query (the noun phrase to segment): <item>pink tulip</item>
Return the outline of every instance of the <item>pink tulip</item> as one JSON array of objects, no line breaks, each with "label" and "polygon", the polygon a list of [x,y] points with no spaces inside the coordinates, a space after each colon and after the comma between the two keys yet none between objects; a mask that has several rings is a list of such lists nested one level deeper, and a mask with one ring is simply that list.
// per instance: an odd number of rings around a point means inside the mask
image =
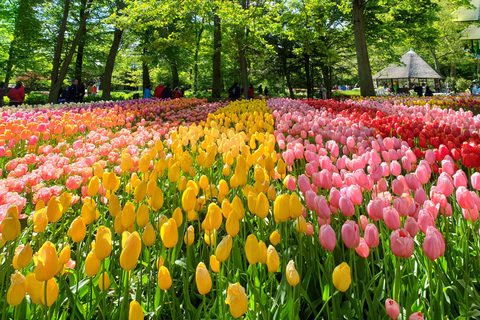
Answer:
[{"label": "pink tulip", "polygon": [[444,194],[439,192],[432,192],[432,189],[430,195],[430,196],[432,200],[434,203],[439,205],[441,209],[442,208],[445,208],[448,202]]},{"label": "pink tulip", "polygon": [[404,227],[405,230],[409,233],[412,238],[416,236],[418,233],[419,228],[418,225],[417,221],[412,217],[408,217],[405,222]]},{"label": "pink tulip", "polygon": [[392,253],[397,257],[404,258],[409,258],[413,253],[414,246],[414,242],[411,236],[407,230],[403,229],[398,229],[391,234],[390,241]]},{"label": "pink tulip", "polygon": [[314,200],[315,202],[315,210],[317,214],[317,216],[324,219],[328,219],[330,216],[330,208],[327,202],[323,196],[316,196]]},{"label": "pink tulip", "polygon": [[372,180],[376,182],[382,178],[383,174],[383,168],[381,165],[377,164],[372,164],[374,165],[370,166],[370,176],[372,179]]},{"label": "pink tulip", "polygon": [[388,186],[386,180],[382,178],[383,179],[380,179],[377,183],[377,191],[380,192],[386,192],[388,190]]},{"label": "pink tulip", "polygon": [[475,204],[474,198],[473,198],[471,193],[465,188],[465,187],[461,186],[456,190],[456,197],[457,201],[461,208],[466,209],[472,209]]},{"label": "pink tulip", "polygon": [[374,248],[378,246],[379,244],[379,235],[377,227],[373,223],[369,223],[365,228],[364,236],[367,244],[370,248]]},{"label": "pink tulip", "polygon": [[311,163],[307,163],[305,169],[306,175],[310,177],[312,177],[312,175],[316,172],[317,172],[315,166]]},{"label": "pink tulip", "polygon": [[415,174],[418,180],[421,184],[426,184],[429,180],[430,177],[429,176],[427,169],[426,170],[424,166],[418,166],[415,172]]},{"label": "pink tulip", "polygon": [[[440,214],[441,212],[442,216],[448,217],[452,216],[453,212],[452,207],[450,203],[447,203],[445,207],[440,209]],[[463,208],[462,210],[464,210]],[[465,215],[465,212],[464,213]]]},{"label": "pink tulip", "polygon": [[383,209],[383,219],[387,227],[392,230],[396,230],[400,228],[401,224],[400,218],[398,212],[392,207],[388,206]]},{"label": "pink tulip", "polygon": [[365,173],[362,169],[359,169],[354,172],[355,181],[360,187],[364,187],[368,185],[368,179]]},{"label": "pink tulip", "polygon": [[295,180],[292,176],[289,175],[285,178],[284,183],[284,184],[290,191],[294,191],[296,189],[296,185]]},{"label": "pink tulip", "polygon": [[331,226],[327,224],[325,224],[320,227],[319,232],[319,240],[322,247],[329,251],[333,251],[336,245],[336,236],[335,232]]},{"label": "pink tulip", "polygon": [[445,242],[443,236],[435,227],[429,226],[427,230],[423,244],[423,250],[425,254],[430,260],[435,261],[439,257],[443,255],[445,251]]},{"label": "pink tulip", "polygon": [[450,175],[451,176],[453,175],[455,171],[453,163],[447,160],[442,160],[442,171]]},{"label": "pink tulip", "polygon": [[425,190],[421,187],[417,189],[416,188],[415,193],[414,200],[420,204],[421,206],[426,200],[426,195]]},{"label": "pink tulip", "polygon": [[307,225],[307,230],[306,228],[305,234],[309,236],[312,236],[314,232],[313,226],[309,223],[305,224]]},{"label": "pink tulip", "polygon": [[430,212],[426,210],[420,210],[419,214],[418,215],[418,225],[420,229],[423,233],[426,233],[428,227],[431,226],[435,227],[435,224],[434,219]]},{"label": "pink tulip", "polygon": [[353,186],[349,186],[347,190],[347,194],[354,205],[359,205],[362,203],[363,199],[362,192],[358,186],[356,185],[351,185]]},{"label": "pink tulip", "polygon": [[400,164],[396,161],[392,161],[390,164],[390,171],[392,175],[397,176],[401,174],[401,168]]},{"label": "pink tulip", "polygon": [[442,172],[438,178],[436,190],[442,193],[447,197],[450,196],[453,192],[453,182],[450,176],[449,177],[447,173]]},{"label": "pink tulip", "polygon": [[480,173],[476,172],[471,176],[471,181],[472,187],[476,190],[480,190]]},{"label": "pink tulip", "polygon": [[410,190],[416,190],[422,186],[418,179],[417,179],[416,175],[412,174],[407,174],[405,177],[405,179],[407,186]]},{"label": "pink tulip", "polygon": [[475,222],[478,220],[478,209],[476,205],[473,205],[475,206],[471,209],[462,209],[464,217],[467,220]]},{"label": "pink tulip", "polygon": [[347,248],[357,248],[360,242],[360,231],[358,225],[354,221],[348,220],[343,224],[341,234],[342,232],[342,238],[344,243]]},{"label": "pink tulip", "polygon": [[430,149],[426,151],[425,156],[425,160],[431,164],[435,163],[436,161],[435,153],[431,150]]},{"label": "pink tulip", "polygon": [[457,189],[461,186],[467,188],[467,186],[468,180],[466,175],[462,170],[458,170],[453,176],[454,181],[454,185]]},{"label": "pink tulip", "polygon": [[361,215],[359,219],[359,222],[358,222],[361,228],[361,230],[365,230],[365,228],[368,224],[369,223],[368,219],[365,215]]},{"label": "pink tulip", "polygon": [[417,162],[417,158],[415,154],[412,150],[407,150],[405,154],[408,159],[412,164],[416,164]]},{"label": "pink tulip", "polygon": [[325,169],[322,169],[322,170],[319,177],[320,183],[318,186],[324,189],[328,190],[332,188],[332,177],[331,172]]},{"label": "pink tulip", "polygon": [[387,313],[390,317],[392,319],[396,319],[398,318],[400,313],[400,309],[398,305],[394,300],[390,299],[386,299],[385,306]]},{"label": "pink tulip", "polygon": [[392,190],[395,195],[399,196],[403,194],[405,190],[404,184],[400,181],[400,180],[396,179],[392,181]]},{"label": "pink tulip", "polygon": [[397,212],[398,212],[399,216],[404,217],[408,216],[408,200],[402,197],[400,198],[394,198],[393,202],[393,206]]},{"label": "pink tulip", "polygon": [[310,179],[305,175],[303,174],[298,177],[298,186],[301,192],[305,195],[307,191],[311,190],[310,181]]},{"label": "pink tulip", "polygon": [[353,216],[355,212],[355,208],[350,198],[344,195],[343,197],[342,195],[339,201],[339,207],[343,214],[347,217]]},{"label": "pink tulip", "polygon": [[366,242],[365,239],[361,238],[360,237],[360,242],[358,246],[355,249],[355,250],[359,256],[360,256],[363,258],[367,258],[369,255],[370,251],[369,247]]},{"label": "pink tulip", "polygon": [[331,190],[330,188],[329,199],[330,205],[335,206],[333,207],[339,208],[339,201],[341,197],[341,193],[336,188],[332,188]]},{"label": "pink tulip", "polygon": [[416,312],[412,314],[411,314],[409,318],[409,320],[424,320],[424,317],[422,313],[420,312]]},{"label": "pink tulip", "polygon": [[385,208],[385,204],[381,199],[377,198],[375,199],[370,201],[370,202],[367,206],[367,213],[368,211],[370,217],[375,221],[383,219],[383,209]]},{"label": "pink tulip", "polygon": [[402,166],[402,168],[408,172],[412,171],[412,164],[410,160],[405,156],[401,158]]}]

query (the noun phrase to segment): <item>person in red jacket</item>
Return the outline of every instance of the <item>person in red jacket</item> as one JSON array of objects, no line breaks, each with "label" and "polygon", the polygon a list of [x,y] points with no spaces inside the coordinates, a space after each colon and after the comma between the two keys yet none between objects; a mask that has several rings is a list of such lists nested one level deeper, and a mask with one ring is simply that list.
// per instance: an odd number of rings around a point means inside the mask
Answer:
[{"label": "person in red jacket", "polygon": [[10,100],[9,106],[18,106],[22,104],[25,98],[25,93],[23,85],[21,81],[17,81],[16,86],[8,92],[8,97]]},{"label": "person in red jacket", "polygon": [[164,83],[162,82],[155,88],[154,93],[155,98],[160,99],[162,99],[162,95],[163,91],[165,88]]},{"label": "person in red jacket", "polygon": [[254,88],[252,84],[251,84],[249,89],[247,93],[247,96],[249,100],[254,98]]}]

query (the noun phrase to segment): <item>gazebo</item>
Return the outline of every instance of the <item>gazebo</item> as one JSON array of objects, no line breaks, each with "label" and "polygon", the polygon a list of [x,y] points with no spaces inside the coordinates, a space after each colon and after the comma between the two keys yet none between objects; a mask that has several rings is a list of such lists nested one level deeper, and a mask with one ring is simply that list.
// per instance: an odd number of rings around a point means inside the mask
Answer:
[{"label": "gazebo", "polygon": [[[383,69],[374,75],[373,78],[377,83],[377,88],[380,80],[389,81],[392,89],[398,93],[408,92],[412,87],[412,79],[418,79],[419,82],[424,82],[428,83],[428,80],[432,80],[435,82],[446,78],[435,70],[416,53],[412,49],[401,57],[401,61],[404,65],[397,65],[393,64]],[[395,89],[393,84],[396,80],[397,88]]]}]

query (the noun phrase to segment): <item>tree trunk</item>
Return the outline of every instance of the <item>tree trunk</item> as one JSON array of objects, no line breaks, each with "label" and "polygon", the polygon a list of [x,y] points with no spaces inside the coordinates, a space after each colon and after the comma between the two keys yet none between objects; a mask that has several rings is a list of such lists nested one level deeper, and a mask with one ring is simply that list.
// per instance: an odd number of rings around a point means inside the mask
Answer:
[{"label": "tree trunk", "polygon": [[213,43],[214,41],[213,49],[214,47],[213,62],[212,87],[212,98],[221,98],[222,85],[221,70],[221,21],[219,16],[216,13],[214,16],[214,36]]},{"label": "tree trunk", "polygon": [[[248,77],[247,64],[245,54],[245,47],[242,42],[240,42],[238,50],[241,79],[242,86],[244,93],[244,98],[245,96],[246,98],[249,87]],[[243,34],[240,34],[239,38],[243,40]]]},{"label": "tree trunk", "polygon": [[293,91],[293,87],[291,81],[290,74],[288,71],[287,67],[287,63],[286,52],[285,55],[282,55],[282,63],[284,74],[286,80],[287,86],[289,90],[289,95],[291,99],[295,99],[295,96]]},{"label": "tree trunk", "polygon": [[[85,23],[82,33],[78,46],[76,59],[75,68],[75,76],[74,74],[75,79],[78,79],[79,83],[83,81],[82,76],[83,56],[85,44],[86,32],[86,25]],[[86,0],[82,0],[81,2],[80,15],[80,20],[81,20],[85,13],[86,5]]]},{"label": "tree trunk", "polygon": [[172,75],[172,83],[173,81],[172,87],[173,89],[177,87],[178,87],[179,83],[179,79],[178,70],[176,63],[170,63]]},{"label": "tree trunk", "polygon": [[193,92],[196,93],[198,89],[198,53],[199,53],[201,37],[204,29],[203,26],[200,30],[198,35],[197,36],[196,47],[194,57],[194,65],[193,88]]},{"label": "tree trunk", "polygon": [[436,55],[436,52],[434,48],[432,48],[431,51],[432,57],[434,61],[435,66],[435,70],[438,72],[440,72],[440,68],[439,61]]},{"label": "tree trunk", "polygon": [[454,64],[453,63],[450,67],[450,77],[454,79],[455,79],[457,74],[456,69],[456,65]]},{"label": "tree trunk", "polygon": [[310,56],[307,54],[306,53],[304,57],[305,59],[305,70],[306,78],[307,94],[307,98],[311,98],[312,97],[311,93],[311,89],[312,85],[311,84],[310,65]]},{"label": "tree trunk", "polygon": [[[324,65],[322,65],[321,70],[322,70],[322,74],[324,81],[324,87],[326,91],[326,95],[327,99],[331,99],[331,67]],[[322,95],[321,93],[320,91],[320,95]]]},{"label": "tree trunk", "polygon": [[353,9],[354,31],[355,43],[357,59],[359,79],[359,84],[361,88],[361,96],[375,96],[375,89],[374,89],[369,59],[368,50],[365,35],[365,31],[364,12],[365,4],[364,0],[353,0]]},{"label": "tree trunk", "polygon": [[102,88],[103,86],[102,99],[105,100],[110,100],[111,98],[112,80],[112,76],[114,68],[116,57],[123,33],[124,31],[116,27],[115,29],[113,42],[108,55],[106,63]]},{"label": "tree trunk", "polygon": [[8,88],[8,86],[12,73],[13,66],[14,62],[14,46],[15,36],[10,45],[9,54],[9,59],[8,59],[6,68],[5,85],[4,83],[5,88]]}]

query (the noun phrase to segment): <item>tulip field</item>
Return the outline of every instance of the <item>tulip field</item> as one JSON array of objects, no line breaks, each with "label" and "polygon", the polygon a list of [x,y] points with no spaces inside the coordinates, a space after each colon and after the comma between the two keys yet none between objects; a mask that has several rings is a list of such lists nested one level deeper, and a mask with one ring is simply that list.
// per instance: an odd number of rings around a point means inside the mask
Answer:
[{"label": "tulip field", "polygon": [[208,103],[200,99],[138,100],[78,105],[6,108],[0,109],[0,319],[411,319],[480,319],[480,194],[480,116],[475,116],[480,101],[445,98],[433,100],[411,99],[301,100],[279,99]]}]

